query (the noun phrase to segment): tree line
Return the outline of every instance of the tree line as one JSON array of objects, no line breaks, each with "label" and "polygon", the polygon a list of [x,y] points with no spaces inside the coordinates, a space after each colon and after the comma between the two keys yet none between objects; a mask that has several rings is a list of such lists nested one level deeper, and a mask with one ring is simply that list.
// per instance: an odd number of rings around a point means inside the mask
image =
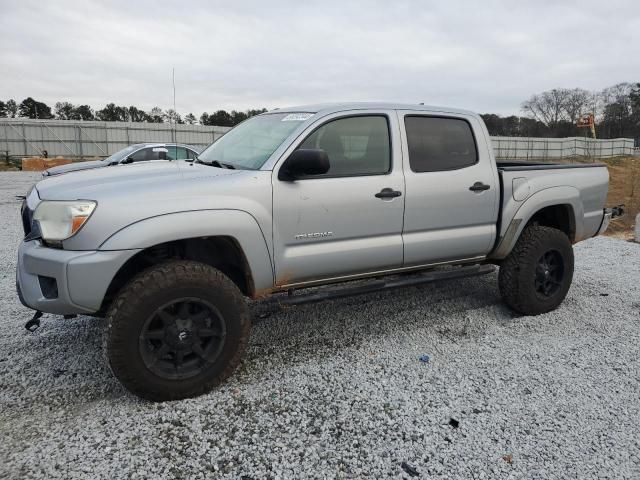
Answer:
[{"label": "tree line", "polygon": [[266,108],[239,111],[233,110],[229,112],[220,110],[210,113],[204,112],[198,119],[191,112],[183,117],[172,109],[163,110],[156,106],[147,112],[134,106],[119,106],[114,103],[108,103],[104,108],[97,110],[92,109],[89,105],[75,105],[69,102],[57,102],[53,108],[44,103],[29,97],[18,104],[15,100],[0,101],[0,118],[11,118],[48,119],[91,121],[89,120],[110,121],[160,123],[193,124],[224,126],[231,127],[255,115],[266,112]]},{"label": "tree line", "polygon": [[[620,83],[597,92],[576,88],[572,89],[558,88],[533,95],[521,104],[523,115],[502,116],[494,114],[482,114],[490,134],[496,136],[565,137],[588,135],[587,130],[576,127],[576,120],[587,114],[594,114],[596,121],[597,138],[608,138],[627,137],[640,138],[640,83]],[[18,104],[15,100],[0,101],[0,117],[75,120],[92,120],[213,125],[231,127],[254,115],[266,112],[265,108],[242,111],[233,111],[218,110],[212,113],[203,112],[198,119],[191,112],[183,117],[172,109],[164,110],[156,106],[147,112],[134,106],[119,106],[112,102],[99,110],[94,110],[88,105],[75,105],[69,102],[57,102],[52,109],[44,103],[29,97]]]},{"label": "tree line", "polygon": [[532,95],[529,99],[523,102],[521,106],[525,116],[509,116],[503,117],[493,114],[482,114],[483,118],[491,135],[501,136],[564,137],[589,135],[588,129],[576,127],[576,121],[586,114],[594,114],[597,138],[616,138],[623,137],[640,138],[640,83],[620,83],[598,92],[590,91],[578,88],[572,89],[559,88]]}]

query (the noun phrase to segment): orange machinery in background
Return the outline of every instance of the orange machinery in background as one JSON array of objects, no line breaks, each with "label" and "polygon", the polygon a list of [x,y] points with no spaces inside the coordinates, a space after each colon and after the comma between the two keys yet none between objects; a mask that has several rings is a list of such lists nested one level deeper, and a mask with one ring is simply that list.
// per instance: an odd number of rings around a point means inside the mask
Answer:
[{"label": "orange machinery in background", "polygon": [[579,128],[590,128],[591,133],[593,138],[596,138],[595,124],[594,113],[589,113],[578,118],[575,125]]}]

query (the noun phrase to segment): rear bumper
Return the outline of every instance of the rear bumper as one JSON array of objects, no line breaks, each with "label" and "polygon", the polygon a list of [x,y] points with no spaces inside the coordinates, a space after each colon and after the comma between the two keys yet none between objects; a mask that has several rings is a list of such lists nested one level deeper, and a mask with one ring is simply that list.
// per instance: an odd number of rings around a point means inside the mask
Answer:
[{"label": "rear bumper", "polygon": [[61,315],[94,313],[99,310],[111,280],[126,261],[134,255],[138,250],[108,251],[69,251],[45,247],[37,239],[20,244],[16,269],[16,284],[19,298],[24,305],[35,310]]},{"label": "rear bumper", "polygon": [[611,209],[605,209],[603,217],[602,222],[598,231],[596,234],[596,236],[601,234],[605,232],[608,227],[610,222],[612,218],[612,214],[611,211],[606,211]]},{"label": "rear bumper", "polygon": [[600,227],[597,231],[596,236],[601,234],[605,232],[609,225],[612,220],[621,216],[624,215],[624,205],[620,205],[610,208],[605,208],[603,211],[603,218]]}]

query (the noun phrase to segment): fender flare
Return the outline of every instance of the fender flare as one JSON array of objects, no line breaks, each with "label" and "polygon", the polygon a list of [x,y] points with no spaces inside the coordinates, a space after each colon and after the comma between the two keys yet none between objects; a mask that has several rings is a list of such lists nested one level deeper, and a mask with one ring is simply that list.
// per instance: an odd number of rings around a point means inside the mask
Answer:
[{"label": "fender flare", "polygon": [[219,209],[184,211],[168,213],[139,220],[115,232],[100,245],[99,250],[105,251],[114,250],[142,250],[162,243],[193,238],[222,236],[234,238],[245,257],[256,292],[272,288],[274,284],[274,270],[266,239],[258,223],[253,216],[243,210]]},{"label": "fender flare", "polygon": [[584,218],[583,204],[581,199],[579,190],[571,186],[558,186],[544,189],[537,192],[524,201],[517,210],[505,231],[504,235],[500,239],[498,245],[491,257],[495,259],[503,259],[509,254],[516,243],[525,227],[534,215],[541,210],[548,207],[562,205],[566,205],[570,207],[573,216],[575,229],[575,239],[582,239],[584,226],[581,220]]}]

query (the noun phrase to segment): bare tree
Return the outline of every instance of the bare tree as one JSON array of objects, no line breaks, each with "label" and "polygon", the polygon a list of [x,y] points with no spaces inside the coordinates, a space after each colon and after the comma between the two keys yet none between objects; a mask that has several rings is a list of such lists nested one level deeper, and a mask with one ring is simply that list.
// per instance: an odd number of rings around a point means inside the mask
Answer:
[{"label": "bare tree", "polygon": [[590,92],[586,107],[588,113],[593,113],[593,114],[597,121],[604,109],[604,103],[600,92]]},{"label": "bare tree", "polygon": [[604,106],[601,124],[604,128],[605,134],[611,138],[618,137],[623,137],[630,134],[633,129],[633,104],[632,97],[633,85],[629,83],[624,82],[605,89],[601,92],[602,101]]},{"label": "bare tree", "polygon": [[630,83],[623,82],[604,89],[601,94],[603,99],[606,103],[615,103],[613,102],[623,103],[629,96],[633,87]]},{"label": "bare tree", "polygon": [[548,127],[552,127],[562,120],[565,114],[565,106],[567,95],[567,89],[552,89],[533,96],[522,104],[522,110],[527,113],[535,119],[543,123]]},{"label": "bare tree", "polygon": [[634,86],[626,81],[604,89],[600,94],[603,105],[610,105],[614,104],[627,115],[630,115],[632,106],[631,95]]},{"label": "bare tree", "polygon": [[591,113],[592,109],[590,108],[592,101],[592,95],[589,91],[578,88],[570,90],[563,90],[565,93],[565,98],[563,104],[564,112],[566,115],[567,119],[573,123],[582,115],[586,113]]}]

